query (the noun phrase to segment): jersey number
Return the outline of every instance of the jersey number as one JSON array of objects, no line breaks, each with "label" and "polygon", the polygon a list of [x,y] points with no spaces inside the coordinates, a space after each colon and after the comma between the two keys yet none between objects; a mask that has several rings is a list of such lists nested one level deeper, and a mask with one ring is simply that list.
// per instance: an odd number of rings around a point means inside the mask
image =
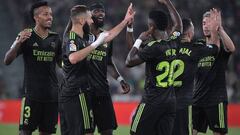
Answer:
[{"label": "jersey number", "polygon": [[[179,87],[182,85],[182,81],[177,81],[176,78],[180,76],[184,71],[184,62],[181,60],[175,60],[170,63],[166,61],[163,61],[158,64],[156,68],[157,71],[164,71],[164,72],[156,77],[157,82],[156,85],[157,87],[161,87],[165,88],[170,86]],[[166,80],[167,78],[167,81],[163,81],[164,79]]]},{"label": "jersey number", "polygon": [[25,112],[24,114],[25,118],[29,118],[31,114],[31,108],[28,106],[27,106],[24,108]]}]

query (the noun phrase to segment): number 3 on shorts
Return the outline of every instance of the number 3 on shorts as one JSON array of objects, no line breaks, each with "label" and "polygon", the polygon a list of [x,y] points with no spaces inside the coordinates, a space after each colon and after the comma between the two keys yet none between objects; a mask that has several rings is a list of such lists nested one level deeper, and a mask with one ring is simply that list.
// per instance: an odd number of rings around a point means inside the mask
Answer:
[{"label": "number 3 on shorts", "polygon": [[29,106],[25,106],[24,109],[24,113],[25,111],[24,116],[25,118],[29,118],[31,113],[31,108]]},{"label": "number 3 on shorts", "polygon": [[[170,63],[167,61],[163,61],[158,64],[156,68],[157,71],[163,71],[163,73],[157,76],[156,77],[156,85],[157,87],[161,87],[166,88],[170,86],[179,87],[182,85],[182,81],[176,81],[176,78],[180,76],[184,71],[184,66],[185,66],[183,61],[181,60],[174,60]],[[163,81],[166,80],[167,78],[167,81]]]}]

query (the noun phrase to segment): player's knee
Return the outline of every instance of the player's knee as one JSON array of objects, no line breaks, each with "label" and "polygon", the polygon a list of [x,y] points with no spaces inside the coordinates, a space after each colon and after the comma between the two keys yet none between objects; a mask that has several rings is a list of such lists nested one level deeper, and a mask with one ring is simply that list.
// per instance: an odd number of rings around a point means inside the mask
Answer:
[{"label": "player's knee", "polygon": [[32,135],[32,131],[22,130],[20,130],[19,133],[19,135]]},{"label": "player's knee", "polygon": [[106,131],[101,131],[101,135],[113,135],[113,130],[104,130]]},{"label": "player's knee", "polygon": [[193,130],[193,135],[197,135],[198,133],[198,131],[194,129]]}]

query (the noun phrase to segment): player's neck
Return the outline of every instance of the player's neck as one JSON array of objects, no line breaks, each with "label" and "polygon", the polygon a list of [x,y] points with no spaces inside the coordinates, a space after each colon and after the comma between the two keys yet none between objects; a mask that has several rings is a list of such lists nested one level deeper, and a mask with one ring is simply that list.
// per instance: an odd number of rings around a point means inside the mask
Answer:
[{"label": "player's neck", "polygon": [[98,27],[93,24],[91,28],[91,33],[95,35],[99,35],[97,34],[101,33],[101,31],[100,27]]},{"label": "player's neck", "polygon": [[209,44],[210,41],[211,43],[211,38],[212,37],[208,36],[206,37],[205,37],[207,45],[208,44]]},{"label": "player's neck", "polygon": [[34,31],[35,29],[36,34],[43,38],[46,38],[47,37],[49,33],[49,29],[41,27],[42,26],[37,25],[34,27]]},{"label": "player's neck", "polygon": [[[206,38],[206,44],[212,44],[213,42],[213,38],[212,40],[211,36],[207,37]],[[217,44],[220,44],[221,40],[220,42],[220,38],[217,42]]]},{"label": "player's neck", "polygon": [[154,34],[154,37],[158,40],[164,40],[168,39],[168,36],[166,32],[164,31],[155,30],[153,36]]},{"label": "player's neck", "polygon": [[187,43],[191,42],[191,39],[187,37],[183,36],[181,39],[182,44],[183,43]]},{"label": "player's neck", "polygon": [[76,34],[82,38],[83,38],[84,33],[83,28],[82,26],[78,25],[73,25],[71,31],[75,32]]}]

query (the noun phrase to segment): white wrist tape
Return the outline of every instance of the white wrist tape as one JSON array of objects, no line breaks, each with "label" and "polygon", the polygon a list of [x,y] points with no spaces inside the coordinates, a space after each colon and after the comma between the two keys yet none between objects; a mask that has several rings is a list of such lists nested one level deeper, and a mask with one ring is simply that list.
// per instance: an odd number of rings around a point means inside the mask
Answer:
[{"label": "white wrist tape", "polygon": [[122,82],[120,81],[124,80],[122,76],[119,76],[117,79],[118,82]]},{"label": "white wrist tape", "polygon": [[97,48],[99,45],[103,44],[105,39],[109,34],[108,32],[104,32],[100,33],[100,34],[96,41],[91,44],[90,46],[95,47],[93,48]]},{"label": "white wrist tape", "polygon": [[127,27],[127,32],[133,32],[133,28]]},{"label": "white wrist tape", "polygon": [[100,44],[99,45],[96,41],[94,42],[89,46],[92,46],[94,49],[98,47]]},{"label": "white wrist tape", "polygon": [[140,46],[142,42],[142,40],[141,39],[137,39],[134,44],[133,47],[136,47],[138,50]]}]

